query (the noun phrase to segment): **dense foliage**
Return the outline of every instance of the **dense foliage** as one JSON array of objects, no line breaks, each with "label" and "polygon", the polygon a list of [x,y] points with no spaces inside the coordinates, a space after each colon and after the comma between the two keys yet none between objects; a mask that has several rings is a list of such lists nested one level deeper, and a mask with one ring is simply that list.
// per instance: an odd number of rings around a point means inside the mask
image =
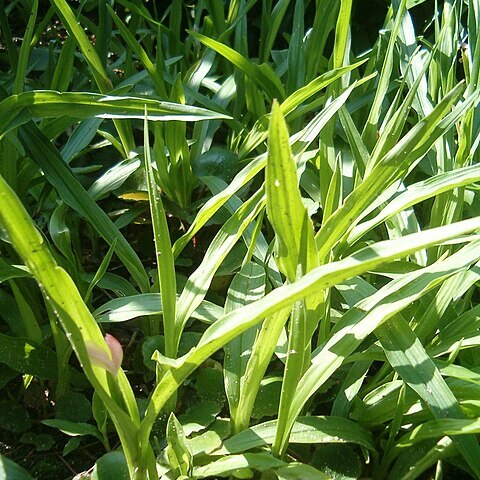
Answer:
[{"label": "dense foliage", "polygon": [[366,2],[359,0],[201,0],[193,2],[17,0],[0,4],[0,477],[7,480],[84,478],[152,480],[217,478],[296,479],[351,479],[480,478],[480,296],[480,217],[478,145],[480,141],[480,0]]}]

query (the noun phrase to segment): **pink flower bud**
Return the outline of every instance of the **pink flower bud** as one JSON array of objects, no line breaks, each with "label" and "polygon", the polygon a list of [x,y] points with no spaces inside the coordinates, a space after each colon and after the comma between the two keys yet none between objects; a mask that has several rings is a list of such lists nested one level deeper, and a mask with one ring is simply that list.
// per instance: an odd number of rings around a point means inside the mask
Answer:
[{"label": "pink flower bud", "polygon": [[95,365],[105,369],[115,377],[120,367],[123,359],[123,350],[121,344],[114,336],[107,334],[105,340],[111,355],[109,355],[105,349],[100,347],[98,344],[88,341],[86,345],[88,354],[93,365]]}]

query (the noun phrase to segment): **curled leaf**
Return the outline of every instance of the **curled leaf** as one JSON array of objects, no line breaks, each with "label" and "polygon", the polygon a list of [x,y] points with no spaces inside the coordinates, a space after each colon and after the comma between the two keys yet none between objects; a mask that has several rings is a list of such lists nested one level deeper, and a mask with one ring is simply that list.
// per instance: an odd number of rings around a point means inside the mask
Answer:
[{"label": "curled leaf", "polygon": [[90,341],[86,345],[88,354],[93,365],[95,365],[105,369],[115,377],[120,367],[123,359],[123,350],[121,344],[114,336],[107,334],[105,338],[106,343],[110,351],[110,356],[107,351],[99,345]]}]

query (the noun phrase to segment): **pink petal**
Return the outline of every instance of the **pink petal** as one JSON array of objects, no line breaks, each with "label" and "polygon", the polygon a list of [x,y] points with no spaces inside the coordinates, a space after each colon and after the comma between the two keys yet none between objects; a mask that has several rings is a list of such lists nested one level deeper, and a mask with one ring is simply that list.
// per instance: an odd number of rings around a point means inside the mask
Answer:
[{"label": "pink petal", "polygon": [[90,341],[86,341],[86,348],[92,364],[98,366],[107,370],[115,377],[121,365],[123,358],[123,350],[120,343],[116,338],[109,334],[106,334],[105,340],[110,351],[111,357],[106,350],[95,343]]},{"label": "pink petal", "polygon": [[106,343],[110,350],[112,356],[114,371],[115,369],[115,375],[121,366],[123,358],[123,350],[121,345],[119,341],[113,336],[109,334],[106,334],[105,339]]}]

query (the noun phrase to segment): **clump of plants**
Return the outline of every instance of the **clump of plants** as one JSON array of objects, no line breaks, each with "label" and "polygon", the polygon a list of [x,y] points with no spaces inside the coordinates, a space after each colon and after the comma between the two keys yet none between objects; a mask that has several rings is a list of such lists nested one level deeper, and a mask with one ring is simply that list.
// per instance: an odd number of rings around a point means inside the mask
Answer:
[{"label": "clump of plants", "polygon": [[351,479],[480,478],[480,395],[479,277],[480,254],[479,144],[480,6],[479,0],[433,2],[398,0],[380,4],[367,20],[364,2],[347,0],[208,0],[191,3],[126,1],[84,2],[21,0],[0,5],[0,274],[0,471],[7,480],[72,478],[152,480],[217,478],[294,479]]}]

